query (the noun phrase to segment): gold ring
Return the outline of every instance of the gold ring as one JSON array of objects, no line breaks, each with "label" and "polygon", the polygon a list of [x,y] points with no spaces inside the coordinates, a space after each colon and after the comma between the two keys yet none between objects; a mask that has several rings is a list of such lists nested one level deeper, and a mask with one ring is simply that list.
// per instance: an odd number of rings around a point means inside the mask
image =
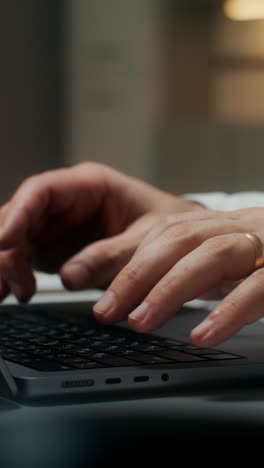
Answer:
[{"label": "gold ring", "polygon": [[255,251],[256,257],[255,265],[254,270],[256,270],[263,267],[264,265],[264,248],[263,244],[261,240],[256,234],[250,233],[245,233],[245,236],[253,243]]}]

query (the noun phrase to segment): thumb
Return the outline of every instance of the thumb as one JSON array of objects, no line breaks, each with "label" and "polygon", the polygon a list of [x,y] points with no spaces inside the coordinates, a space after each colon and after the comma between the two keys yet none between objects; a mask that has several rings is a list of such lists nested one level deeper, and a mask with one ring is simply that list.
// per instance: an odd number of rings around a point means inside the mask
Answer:
[{"label": "thumb", "polygon": [[98,241],[85,248],[65,263],[61,268],[60,273],[63,284],[67,289],[74,290],[79,290],[93,287],[98,288],[102,287],[111,282],[114,278],[128,262],[134,253],[138,244],[138,240],[136,234],[131,232],[126,232],[119,235],[106,239]]}]

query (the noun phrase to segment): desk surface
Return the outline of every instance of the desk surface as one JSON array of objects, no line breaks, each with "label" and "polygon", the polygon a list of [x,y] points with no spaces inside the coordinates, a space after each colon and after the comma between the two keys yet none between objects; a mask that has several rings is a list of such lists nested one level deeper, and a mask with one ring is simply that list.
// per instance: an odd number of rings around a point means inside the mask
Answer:
[{"label": "desk surface", "polygon": [[[262,450],[262,436],[264,428],[264,388],[215,391],[173,395],[161,397],[116,401],[107,401],[35,406],[17,406],[7,401],[0,401],[0,466],[10,468],[52,467],[105,466],[116,466],[122,460],[122,466],[138,466],[138,459],[147,457],[149,462],[148,466],[156,466],[153,462],[162,461],[161,466],[167,466],[170,460],[188,456],[188,462],[195,462],[198,458],[205,456],[204,450],[207,445],[217,453],[217,461],[230,460],[230,453],[237,458],[251,455],[253,444],[255,453],[257,448]],[[125,461],[128,456],[131,464]]]}]

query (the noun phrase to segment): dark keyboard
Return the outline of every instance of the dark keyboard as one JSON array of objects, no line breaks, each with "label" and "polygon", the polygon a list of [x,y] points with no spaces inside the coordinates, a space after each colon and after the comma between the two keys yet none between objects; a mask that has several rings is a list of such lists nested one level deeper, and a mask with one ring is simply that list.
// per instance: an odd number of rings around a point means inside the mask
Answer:
[{"label": "dark keyboard", "polygon": [[198,361],[240,359],[243,357],[213,349],[202,349],[185,342],[149,335],[142,335],[120,327],[112,327],[99,325],[95,321],[84,318],[54,316],[45,312],[39,313],[30,313],[22,308],[19,310],[10,308],[10,311],[1,313],[0,328],[0,354],[4,359],[35,369],[43,371],[62,371],[75,369],[90,369],[110,367],[171,364],[176,363],[190,363]]}]

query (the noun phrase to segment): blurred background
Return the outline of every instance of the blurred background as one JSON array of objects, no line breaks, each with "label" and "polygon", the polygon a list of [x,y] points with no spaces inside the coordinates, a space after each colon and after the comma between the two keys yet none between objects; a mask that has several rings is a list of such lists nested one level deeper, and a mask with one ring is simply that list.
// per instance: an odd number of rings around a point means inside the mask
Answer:
[{"label": "blurred background", "polygon": [[218,191],[263,190],[264,152],[264,0],[37,0],[10,0],[1,6],[0,27],[1,48],[0,105],[0,202],[4,201],[24,178],[37,172],[86,160],[95,160],[107,163],[127,173],[144,179],[175,193]]}]

